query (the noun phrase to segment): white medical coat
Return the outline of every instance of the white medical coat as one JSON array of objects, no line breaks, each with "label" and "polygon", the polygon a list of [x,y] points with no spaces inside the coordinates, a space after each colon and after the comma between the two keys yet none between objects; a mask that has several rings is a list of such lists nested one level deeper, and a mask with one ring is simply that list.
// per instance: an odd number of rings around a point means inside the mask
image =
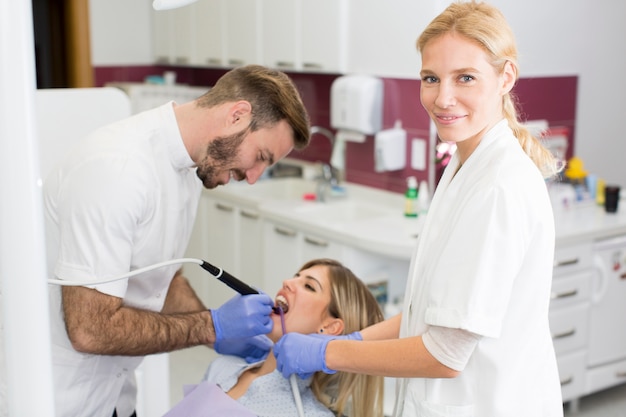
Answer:
[{"label": "white medical coat", "polygon": [[[141,113],[97,130],[78,145],[44,183],[44,197],[49,276],[70,280],[81,281],[103,293],[123,298],[124,305],[152,311],[161,311],[171,281],[180,264],[148,271],[129,279],[101,285],[89,285],[94,281],[113,277],[132,270],[183,256],[191,234],[202,186],[195,172],[195,165],[183,145],[171,102],[156,109]],[[122,388],[132,390],[135,370],[143,357],[94,355],[77,352],[72,347],[65,330],[59,286],[50,285],[50,298],[53,372],[57,417],[83,416],[110,417],[116,408],[120,417],[130,415],[134,407],[134,393],[126,392],[122,396]]]},{"label": "white medical coat", "polygon": [[560,384],[548,320],[555,234],[552,211],[545,183],[539,171],[522,149],[504,119],[490,130],[460,169],[458,154],[454,155],[436,190],[411,264],[401,327],[401,337],[424,334],[430,325],[464,329],[482,336],[465,369],[454,379],[407,378],[399,380],[395,416],[515,417],[563,416]]}]

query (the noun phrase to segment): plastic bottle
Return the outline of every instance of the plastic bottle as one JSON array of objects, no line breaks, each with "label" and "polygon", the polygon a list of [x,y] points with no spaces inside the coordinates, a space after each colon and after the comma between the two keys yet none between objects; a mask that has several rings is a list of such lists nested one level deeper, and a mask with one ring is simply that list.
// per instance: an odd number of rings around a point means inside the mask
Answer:
[{"label": "plastic bottle", "polygon": [[598,179],[596,183],[596,193],[595,197],[597,205],[604,206],[605,200],[605,190],[606,184],[604,179]]},{"label": "plastic bottle", "polygon": [[404,215],[407,217],[417,217],[418,211],[417,205],[418,193],[418,186],[416,178],[413,176],[407,177],[407,189],[405,193],[405,204]]},{"label": "plastic bottle", "polygon": [[418,197],[417,201],[419,216],[423,215],[427,213],[430,203],[430,199],[427,181],[423,180],[420,183],[418,191]]}]

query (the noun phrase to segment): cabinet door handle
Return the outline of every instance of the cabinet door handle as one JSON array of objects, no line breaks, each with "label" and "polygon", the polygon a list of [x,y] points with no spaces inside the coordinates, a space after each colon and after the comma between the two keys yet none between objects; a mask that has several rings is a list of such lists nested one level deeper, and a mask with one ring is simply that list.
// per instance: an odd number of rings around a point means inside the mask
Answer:
[{"label": "cabinet door handle", "polygon": [[296,232],[296,231],[292,229],[282,228],[284,227],[275,226],[274,229],[276,233],[286,236],[291,237],[295,237],[297,233]]},{"label": "cabinet door handle", "polygon": [[553,334],[552,337],[553,339],[557,339],[564,338],[572,336],[576,333],[576,329],[575,328],[561,333]]},{"label": "cabinet door handle", "polygon": [[323,65],[319,64],[320,63],[304,62],[303,64],[303,68],[308,69],[322,70],[323,69]]},{"label": "cabinet door handle", "polygon": [[255,220],[259,218],[259,215],[256,213],[244,210],[242,210],[240,214],[241,214],[241,216],[246,218],[253,219]]},{"label": "cabinet door handle", "polygon": [[570,291],[559,293],[555,293],[554,291],[551,295],[551,299],[558,299],[572,297],[576,296],[578,294],[578,290],[576,289]]},{"label": "cabinet door handle", "polygon": [[278,68],[287,69],[291,69],[295,68],[295,64],[293,62],[281,61],[277,61],[276,63],[276,67]]},{"label": "cabinet door handle", "polygon": [[175,62],[176,64],[183,65],[187,65],[189,62],[189,58],[187,57],[176,57]]},{"label": "cabinet door handle", "polygon": [[626,371],[620,371],[616,372],[615,376],[619,378],[626,378]]},{"label": "cabinet door handle", "polygon": [[306,236],[304,239],[306,243],[321,247],[327,247],[329,243],[327,241]]},{"label": "cabinet door handle", "polygon": [[579,262],[579,258],[572,258],[574,259],[569,259],[558,261],[560,260],[555,260],[553,266],[556,267],[560,267],[574,265],[578,263]]},{"label": "cabinet door handle", "polygon": [[574,378],[571,376],[565,379],[560,381],[560,385],[562,386],[571,384],[572,382],[573,384]]},{"label": "cabinet door handle", "polygon": [[221,203],[216,203],[215,206],[218,210],[229,212],[231,212],[235,209],[234,208],[233,206],[229,206]]},{"label": "cabinet door handle", "polygon": [[228,61],[229,65],[234,66],[241,66],[245,64],[245,61],[241,59],[229,59]]},{"label": "cabinet door handle", "polygon": [[221,65],[221,59],[217,58],[207,58],[206,61],[207,64],[212,65]]}]

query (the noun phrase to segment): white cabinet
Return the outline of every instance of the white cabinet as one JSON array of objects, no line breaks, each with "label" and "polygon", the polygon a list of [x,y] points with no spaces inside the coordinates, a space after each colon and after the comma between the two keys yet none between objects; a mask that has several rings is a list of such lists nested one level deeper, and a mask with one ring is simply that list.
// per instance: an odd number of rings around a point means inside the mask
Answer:
[{"label": "white cabinet", "polygon": [[[348,17],[349,5],[348,0],[301,0],[301,14],[300,18],[301,26],[300,40],[301,44],[301,69],[305,71],[311,71],[333,73],[343,73],[347,71],[348,27],[349,29]],[[356,5],[352,8],[361,7]]]},{"label": "white cabinet", "polygon": [[240,66],[250,64],[257,64],[261,62],[261,39],[260,22],[261,4],[260,0],[229,0],[222,4],[225,8],[223,37],[224,36],[226,40],[226,60],[225,64],[228,66]]},{"label": "white cabinet", "polygon": [[195,54],[196,58],[194,64],[201,66],[225,66],[225,46],[226,40],[223,35],[226,10],[225,0],[199,0],[196,4],[196,23],[195,27],[196,31]]},{"label": "white cabinet", "polygon": [[297,34],[299,30],[298,17],[300,13],[300,5],[298,0],[264,0],[262,7],[262,62],[264,65],[282,70],[294,70],[298,69],[299,54],[298,39]]},{"label": "white cabinet", "polygon": [[436,1],[390,0],[383,1],[375,0],[351,0],[349,19],[347,23],[350,35],[347,49],[347,57],[348,72],[361,73],[381,76],[407,78],[419,78],[420,58],[416,48],[416,39],[426,26],[447,4],[439,7]]},{"label": "white cabinet", "polygon": [[[202,259],[215,266],[221,268],[250,285],[262,289],[262,233],[261,220],[257,211],[252,208],[242,207],[229,201],[216,198],[210,196],[211,191],[203,191],[194,228],[187,252],[188,256]],[[217,307],[237,293],[202,269],[187,267],[185,273],[207,307]]]},{"label": "white cabinet", "polygon": [[156,62],[164,64],[232,67],[250,64],[261,64],[282,70],[293,71],[299,70],[337,73],[346,71],[347,50],[348,8],[349,0],[200,0],[196,3],[175,10],[153,12],[153,27],[154,51]]},{"label": "white cabinet", "polygon": [[587,353],[587,349],[589,330],[589,314],[592,272],[591,265],[592,247],[590,242],[582,244],[557,248],[555,252],[554,268],[549,319],[559,370],[562,389],[563,401],[575,400],[584,394],[585,378],[585,360]]},{"label": "white cabinet", "polygon": [[347,27],[346,23],[348,7],[348,0],[265,0],[262,5],[261,33],[262,43],[262,64],[283,70],[299,70],[321,72],[342,72],[346,70]]},{"label": "white cabinet", "polygon": [[159,64],[212,66],[238,66],[261,62],[260,11],[260,0],[200,0],[197,2],[178,9],[153,12],[153,44],[155,60]]},{"label": "white cabinet", "polygon": [[238,265],[234,269],[237,273],[240,279],[252,286],[263,289],[263,258],[264,254],[263,241],[263,222],[258,210],[252,208],[238,207],[238,214],[237,246],[236,249]]},{"label": "white cabinet", "polygon": [[598,241],[594,244],[593,264],[595,269],[594,279],[592,287],[590,317],[590,330],[587,360],[588,370],[588,377],[586,389],[591,392],[626,382],[626,242],[626,235]]},{"label": "white cabinet", "polygon": [[205,215],[208,226],[206,232],[208,236],[208,257],[207,261],[228,271],[236,277],[237,271],[237,257],[236,252],[238,223],[237,222],[238,207],[232,203],[220,200],[209,198]]},{"label": "white cabinet", "polygon": [[195,61],[196,46],[197,38],[196,34],[197,14],[197,4],[192,4],[183,8],[160,11],[153,11],[153,44],[155,59],[157,63],[179,65],[192,65]]},{"label": "white cabinet", "polygon": [[273,294],[281,287],[283,280],[293,277],[294,274],[302,264],[301,243],[301,234],[296,228],[275,222],[264,221],[264,240],[263,244],[264,250],[263,272],[264,278],[264,290],[269,294]]},{"label": "white cabinet", "polygon": [[173,55],[174,43],[170,35],[173,30],[173,20],[171,12],[167,11],[152,11],[152,33],[154,58],[157,64],[171,64],[170,60]]},{"label": "white cabinet", "polygon": [[263,254],[264,290],[271,294],[279,289],[285,279],[291,278],[303,264],[313,259],[324,258],[329,258],[337,260],[349,268],[362,280],[367,284],[377,284],[384,283],[387,301],[397,303],[401,302],[408,274],[409,260],[392,259],[386,256],[355,248],[348,243],[336,241],[327,237],[322,233],[316,233],[273,220],[266,219],[263,226],[264,230]]}]

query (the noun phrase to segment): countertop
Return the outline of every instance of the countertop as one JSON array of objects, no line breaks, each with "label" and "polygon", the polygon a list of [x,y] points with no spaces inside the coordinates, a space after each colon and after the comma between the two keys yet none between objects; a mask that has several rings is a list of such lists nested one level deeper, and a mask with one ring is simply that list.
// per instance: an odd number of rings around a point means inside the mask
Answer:
[{"label": "countertop", "polygon": [[623,198],[619,204],[617,213],[606,213],[603,207],[598,205],[593,202],[577,203],[568,208],[555,209],[554,213],[556,232],[556,247],[563,246],[593,240],[600,240],[626,234],[626,202]]},{"label": "countertop", "polygon": [[[284,182],[280,189],[272,188],[275,180],[264,180],[253,186],[237,183],[205,192],[210,196],[232,202],[244,208],[257,210],[264,219],[343,244],[398,259],[410,260],[425,216],[410,219],[403,215],[404,195],[350,183],[342,183],[346,190],[346,197],[333,198],[324,203],[302,201],[302,192],[315,192],[314,182],[310,185],[310,189],[290,185],[289,181]],[[606,213],[604,208],[592,202],[572,204],[569,208],[555,209],[556,244],[557,248],[626,234],[626,201],[622,199],[617,213]],[[365,216],[358,215],[351,217],[342,212],[342,205],[349,203],[358,206],[351,208],[352,213],[367,212],[376,213]],[[327,208],[324,215],[320,217],[314,214],[316,209],[322,207]]]}]

